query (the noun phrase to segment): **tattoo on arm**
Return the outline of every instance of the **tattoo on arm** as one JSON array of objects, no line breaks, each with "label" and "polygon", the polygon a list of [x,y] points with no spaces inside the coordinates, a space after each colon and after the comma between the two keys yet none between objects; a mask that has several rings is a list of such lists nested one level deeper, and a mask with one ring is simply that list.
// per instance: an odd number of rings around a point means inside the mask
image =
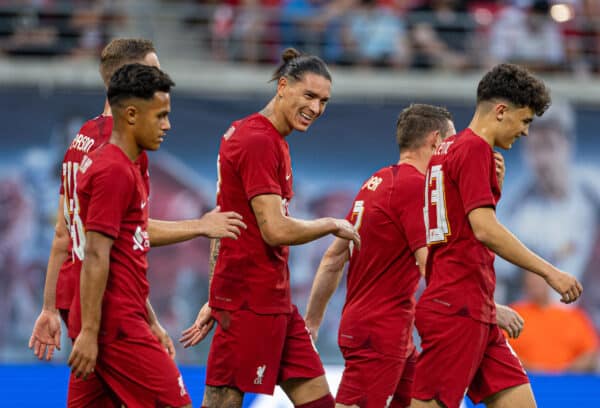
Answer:
[{"label": "tattoo on arm", "polygon": [[212,279],[218,257],[220,246],[220,239],[214,239],[211,244],[211,249],[209,263],[209,286]]}]

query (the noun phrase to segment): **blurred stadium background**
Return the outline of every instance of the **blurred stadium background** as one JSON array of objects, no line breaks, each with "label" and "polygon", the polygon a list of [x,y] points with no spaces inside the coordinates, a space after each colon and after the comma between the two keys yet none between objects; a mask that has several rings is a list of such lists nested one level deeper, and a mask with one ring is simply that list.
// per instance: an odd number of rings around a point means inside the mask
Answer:
[{"label": "blurred stadium background", "polygon": [[[376,168],[396,162],[398,154],[394,141],[395,119],[400,110],[412,102],[443,104],[453,112],[458,130],[466,126],[473,110],[476,85],[483,71],[497,62],[510,61],[527,65],[545,77],[561,107],[549,118],[551,125],[567,134],[566,142],[542,151],[522,141],[505,155],[508,169],[503,200],[498,210],[501,219],[530,246],[582,280],[586,289],[580,304],[594,324],[597,337],[600,327],[600,145],[597,138],[600,109],[600,0],[474,0],[231,0],[225,1],[143,0],[0,0],[0,110],[4,129],[0,153],[0,377],[3,393],[1,405],[64,406],[68,372],[64,364],[70,351],[68,338],[52,364],[36,362],[26,344],[40,308],[45,267],[52,237],[62,155],[83,122],[101,112],[104,95],[97,69],[97,54],[112,37],[139,36],[154,40],[163,67],[177,82],[172,104],[172,129],[159,152],[151,154],[152,194],[151,217],[169,219],[197,217],[214,206],[216,158],[220,137],[232,121],[262,108],[275,88],[267,82],[282,49],[288,45],[323,57],[331,66],[334,78],[333,97],[325,115],[306,133],[290,136],[296,192],[290,211],[296,217],[345,216],[357,189]],[[162,322],[175,340],[192,321],[207,297],[208,241],[202,239],[168,248],[157,248],[150,253],[151,300]],[[600,376],[596,367],[585,373],[531,373],[540,407],[600,405]],[[294,302],[303,311],[318,262],[329,241],[325,239],[292,249],[291,263]],[[339,373],[341,360],[336,344],[337,324],[345,296],[340,288],[329,307],[317,346],[331,373]],[[177,357],[196,405],[200,402],[208,340],[193,350],[179,349]],[[523,297],[521,273],[499,262],[497,302],[511,303]],[[543,196],[535,187],[549,182],[545,178],[562,180],[557,195]],[[292,406],[274,399],[249,400],[246,405],[269,407]]]}]

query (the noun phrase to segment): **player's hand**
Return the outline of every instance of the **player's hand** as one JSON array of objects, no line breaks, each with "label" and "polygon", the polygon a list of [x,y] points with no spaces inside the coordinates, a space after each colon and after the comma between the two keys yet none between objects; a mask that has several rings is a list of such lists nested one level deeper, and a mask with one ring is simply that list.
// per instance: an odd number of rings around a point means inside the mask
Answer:
[{"label": "player's hand", "polygon": [[498,183],[501,189],[503,184],[505,173],[505,164],[504,159],[501,153],[496,151],[494,151],[494,156],[496,173],[497,177]]},{"label": "player's hand", "polygon": [[226,238],[237,239],[241,233],[241,230],[247,228],[246,224],[242,221],[243,216],[233,211],[225,212],[221,212],[219,205],[212,210],[201,217],[199,221],[203,235],[209,238]]},{"label": "player's hand", "polygon": [[312,339],[313,343],[316,343],[318,339],[319,326],[317,325],[312,325],[307,322],[306,324],[306,328],[308,331]]},{"label": "player's hand", "polygon": [[355,248],[360,249],[361,240],[358,232],[355,228],[351,223],[344,219],[333,219],[334,223],[335,223],[336,229],[333,233],[337,237],[353,241]]},{"label": "player's hand", "polygon": [[498,326],[506,331],[510,338],[516,339],[520,334],[523,328],[524,324],[524,319],[514,310],[507,306],[496,304],[496,313]]},{"label": "player's hand", "polygon": [[52,359],[55,348],[60,350],[61,325],[59,312],[56,310],[52,311],[43,309],[35,322],[29,342],[29,348],[33,349],[34,353],[40,360],[44,358],[44,354],[47,361]]},{"label": "player's hand", "polygon": [[173,342],[167,331],[166,331],[158,321],[150,325],[151,331],[155,335],[166,350],[169,355],[174,360],[176,356],[176,350]]},{"label": "player's hand", "polygon": [[71,354],[68,360],[68,364],[71,368],[72,373],[78,378],[83,377],[84,381],[89,374],[93,372],[95,367],[98,354],[98,348],[97,335],[86,330],[82,330],[74,342]]},{"label": "player's hand", "polygon": [[561,302],[566,303],[571,303],[577,300],[580,296],[583,290],[581,283],[573,276],[555,268],[554,272],[546,277],[546,281],[555,291],[561,295]]},{"label": "player's hand", "polygon": [[212,329],[214,325],[215,321],[211,314],[211,309],[207,302],[203,305],[198,314],[196,320],[192,326],[182,332],[182,336],[178,341],[183,344],[185,349],[196,345],[203,340]]}]

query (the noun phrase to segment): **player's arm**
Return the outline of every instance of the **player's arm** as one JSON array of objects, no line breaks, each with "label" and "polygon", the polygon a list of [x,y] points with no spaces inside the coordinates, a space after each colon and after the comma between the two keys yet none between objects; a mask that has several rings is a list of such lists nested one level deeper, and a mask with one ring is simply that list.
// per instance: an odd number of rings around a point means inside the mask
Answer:
[{"label": "player's arm", "polygon": [[208,212],[198,219],[174,221],[167,221],[152,219],[149,220],[148,231],[151,247],[167,245],[189,240],[201,236],[212,238],[226,238],[237,239],[241,232],[241,230],[246,228],[241,215],[235,212],[221,212],[219,206]]},{"label": "player's arm", "polygon": [[[184,344],[184,348],[186,348],[194,346],[203,340],[212,329],[214,325],[215,321],[211,313],[211,309],[207,301],[201,308],[193,325],[182,332],[182,335],[179,341]],[[210,245],[209,272],[209,293],[220,247],[220,239],[212,239]]]},{"label": "player's arm", "polygon": [[425,246],[426,247],[421,247],[417,249],[414,253],[414,256],[420,273],[422,277],[425,277],[425,270],[428,251],[427,247]]},{"label": "player's arm", "polygon": [[531,251],[522,243],[505,227],[497,220],[495,210],[490,207],[478,207],[469,212],[468,219],[476,238],[494,252],[506,260],[522,268],[537,274],[544,278],[551,287],[562,296],[561,302],[570,303],[576,300],[581,294],[583,289],[581,285],[573,276],[558,269]]},{"label": "player's arm", "polygon": [[84,259],[81,271],[80,288],[80,295],[82,322],[81,331],[74,343],[68,362],[75,376],[85,378],[94,369],[98,352],[98,335],[101,319],[102,300],[105,291],[109,273],[110,251],[114,242],[113,238],[95,231],[87,231],[86,236],[86,242]]},{"label": "player's arm", "polygon": [[47,266],[43,298],[43,308],[34,325],[29,342],[29,348],[33,348],[35,355],[41,360],[46,354],[46,360],[51,360],[55,348],[60,349],[61,326],[59,313],[56,307],[56,287],[61,266],[66,260],[68,256],[70,237],[63,213],[64,195],[60,194],[59,203],[56,217],[55,232],[51,248]]},{"label": "player's arm", "polygon": [[518,338],[524,326],[524,320],[516,311],[511,308],[507,306],[496,303],[496,311],[497,323],[500,328],[506,331],[510,338]]},{"label": "player's arm", "polygon": [[309,221],[296,219],[285,215],[282,209],[282,197],[276,194],[263,194],[251,198],[251,205],[257,221],[263,240],[271,246],[298,245],[313,241],[326,235],[331,234],[344,239],[353,240],[358,249],[360,246],[360,238],[358,233],[352,225],[347,220],[331,218],[327,217]]},{"label": "player's arm", "polygon": [[349,241],[345,239],[336,238],[326,251],[320,263],[314,280],[309,298],[305,319],[307,327],[314,341],[316,341],[318,336],[318,331],[322,322],[328,302],[339,285],[343,272],[344,265],[349,260]]},{"label": "player's arm", "polygon": [[171,358],[175,360],[176,351],[172,340],[167,331],[163,327],[160,323],[156,314],[150,302],[149,297],[146,300],[146,308],[148,313],[149,321],[150,328],[153,334],[155,335],[166,350]]}]

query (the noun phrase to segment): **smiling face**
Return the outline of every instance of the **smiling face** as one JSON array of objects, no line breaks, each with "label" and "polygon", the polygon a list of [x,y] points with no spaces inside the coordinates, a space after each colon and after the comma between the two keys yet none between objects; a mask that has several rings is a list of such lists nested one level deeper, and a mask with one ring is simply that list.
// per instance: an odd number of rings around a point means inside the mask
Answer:
[{"label": "smiling face", "polygon": [[500,104],[496,112],[497,117],[500,121],[500,128],[497,136],[495,140],[495,146],[508,150],[519,137],[528,135],[529,127],[533,119],[534,113],[532,109],[528,107],[519,108],[506,104]]},{"label": "smiling face", "polygon": [[170,129],[169,115],[170,111],[170,97],[169,93],[157,91],[151,100],[141,100],[136,101],[136,106],[134,132],[137,145],[142,149],[154,151],[158,149],[163,141],[167,131]]},{"label": "smiling face", "polygon": [[278,96],[280,99],[280,110],[282,118],[290,132],[294,130],[305,132],[313,122],[325,111],[326,105],[329,100],[331,91],[331,82],[327,78],[313,73],[307,72],[302,76],[301,80],[295,81],[283,77],[279,80],[278,87]]}]

